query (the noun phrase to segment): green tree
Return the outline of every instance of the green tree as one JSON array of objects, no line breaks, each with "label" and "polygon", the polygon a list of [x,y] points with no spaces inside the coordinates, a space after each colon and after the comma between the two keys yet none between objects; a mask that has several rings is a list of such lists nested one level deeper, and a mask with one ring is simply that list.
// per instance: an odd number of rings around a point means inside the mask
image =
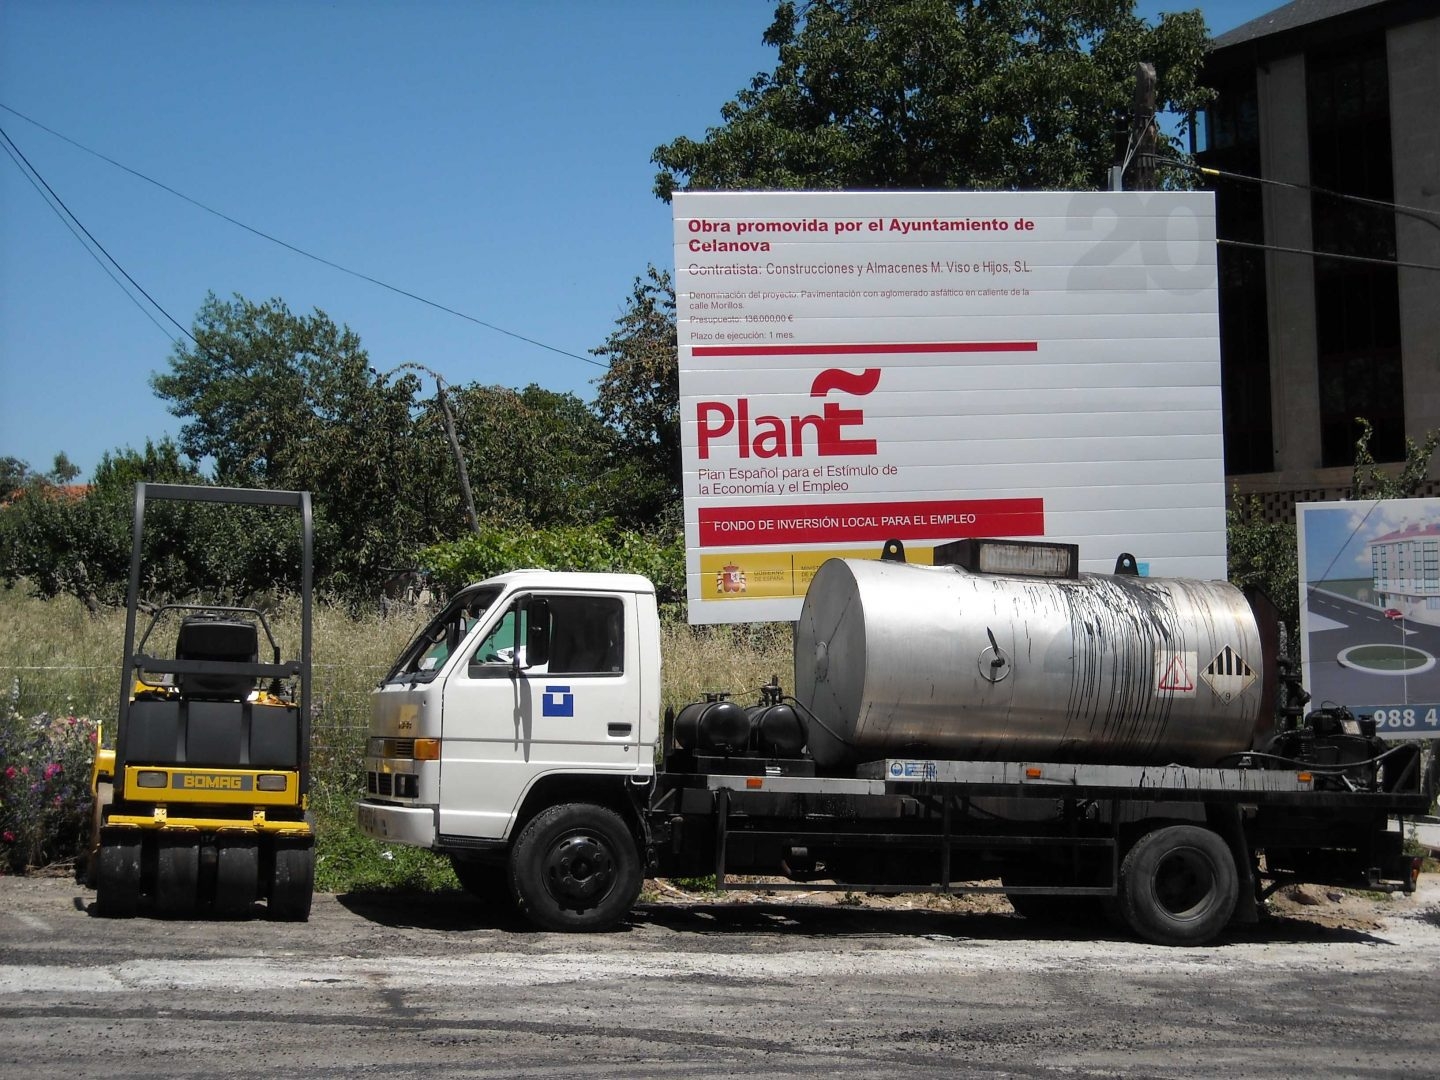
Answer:
[{"label": "green tree", "polygon": [[1351,498],[1357,500],[1382,499],[1404,499],[1417,497],[1429,473],[1432,460],[1440,444],[1440,429],[1429,431],[1421,444],[1406,436],[1405,444],[1405,457],[1398,472],[1393,473],[1382,470],[1369,450],[1374,428],[1366,418],[1356,418],[1362,432],[1357,440],[1352,482]]},{"label": "green tree", "polygon": [[685,565],[683,540],[677,533],[649,534],[619,526],[612,520],[528,529],[508,529],[486,526],[480,532],[426,550],[423,561],[449,590],[520,567],[538,567],[552,570],[637,573],[648,577],[655,583],[661,604],[673,604],[685,599]]},{"label": "green tree", "polygon": [[32,472],[27,461],[11,456],[0,458],[0,502],[4,501],[11,495],[33,480],[61,485],[70,483],[80,475],[80,469],[72,463],[65,452],[61,451],[54,456],[51,470],[47,473]]},{"label": "green tree", "polygon": [[636,278],[625,308],[605,343],[591,352],[608,360],[608,370],[598,381],[596,410],[617,435],[628,463],[631,520],[638,522],[662,520],[677,523],[682,477],[678,395],[678,369],[675,292],[671,275],[650,265],[645,275]]},{"label": "green tree", "polygon": [[1257,495],[1241,496],[1237,490],[1227,511],[1227,552],[1229,581],[1242,588],[1256,587],[1265,593],[1279,610],[1281,618],[1290,630],[1292,648],[1298,648],[1298,551],[1294,519],[1276,522],[1266,520],[1262,502]]},{"label": "green tree", "polygon": [[131,493],[136,482],[194,484],[204,482],[200,469],[191,461],[187,460],[174,441],[167,437],[156,444],[148,439],[142,452],[128,447],[103,454],[94,474],[92,483],[97,488]]},{"label": "green tree", "polygon": [[0,457],[0,502],[5,501],[25,484],[31,475],[28,462],[12,456]]},{"label": "green tree", "polygon": [[80,475],[80,469],[71,462],[65,452],[61,451],[55,455],[49,475],[50,479],[57,484],[68,484]]},{"label": "green tree", "polygon": [[406,418],[419,381],[408,374],[393,384],[374,372],[356,334],[317,309],[311,316],[297,316],[278,298],[259,305],[238,296],[227,303],[210,294],[202,305],[192,328],[193,344],[179,343],[170,355],[170,372],[153,375],[151,385],[175,416],[188,420],[181,429],[179,447],[194,460],[213,459],[217,482],[240,485],[292,486],[297,477],[309,476],[331,456],[325,440],[344,435],[351,422],[380,419],[375,413],[398,404]]},{"label": "green tree", "polygon": [[[9,585],[23,579],[37,596],[75,595],[93,612],[124,603],[129,580],[135,483],[205,484],[198,467],[186,460],[172,441],[164,440],[138,451],[129,448],[104,455],[86,492],[79,496],[36,478],[0,516],[0,580]],[[293,512],[264,508],[156,501],[148,504],[142,564],[141,598],[154,602],[190,599],[227,604],[243,603],[275,588],[298,588],[299,532]]]},{"label": "green tree", "polygon": [[[1125,150],[1137,60],[1156,64],[1158,107],[1184,116],[1209,98],[1197,79],[1209,38],[1200,11],[1164,15],[1154,27],[1135,15],[1132,0],[813,0],[803,6],[783,0],[763,38],[780,53],[774,71],[760,74],[721,109],[721,122],[698,141],[683,136],[654,150],[655,193],[666,202],[675,189],[1085,189],[1097,187]],[[1162,135],[1178,155],[1179,139]]]},{"label": "green tree", "polygon": [[507,387],[472,384],[451,393],[478,514],[492,524],[508,529],[520,523],[544,527],[626,516],[625,510],[632,497],[614,435],[591,408],[575,394],[554,392],[533,384],[518,392]]},{"label": "green tree", "polygon": [[[143,452],[128,448],[103,455],[88,492],[81,498],[56,489],[45,476],[33,475],[21,494],[0,515],[0,579],[8,586],[23,578],[37,595],[47,598],[66,593],[82,599],[92,611],[123,603],[129,574],[134,483],[138,481],[196,483],[200,478],[197,468],[184,460],[175,444],[167,439],[158,444],[147,441]],[[170,520],[151,531],[152,578],[149,583],[171,596],[195,590],[196,581],[179,566],[176,521]]]},{"label": "green tree", "polygon": [[195,319],[192,344],[179,344],[171,355],[169,372],[154,376],[151,385],[175,415],[187,420],[180,433],[180,447],[194,460],[212,459],[219,484],[312,490],[317,512],[317,569],[332,590],[355,597],[367,595],[394,567],[408,565],[421,547],[449,535],[462,524],[458,495],[446,494],[434,465],[448,454],[440,432],[415,424],[420,380],[410,372],[394,378],[373,369],[357,335],[318,309],[309,316],[295,316],[280,299],[257,304],[238,296],[227,302],[210,295]]},{"label": "green tree", "polygon": [[[1229,578],[1236,586],[1258,586],[1275,602],[1288,626],[1298,633],[1298,550],[1295,521],[1267,522],[1258,495],[1242,496],[1237,492],[1227,513],[1227,534]],[[1357,442],[1350,498],[1359,500],[1415,498],[1427,476],[1435,453],[1440,447],[1440,430],[1429,432],[1421,443],[1406,439],[1406,458],[1397,473],[1383,470],[1376,464],[1368,447],[1373,430],[1367,419],[1356,418],[1362,432]]]}]

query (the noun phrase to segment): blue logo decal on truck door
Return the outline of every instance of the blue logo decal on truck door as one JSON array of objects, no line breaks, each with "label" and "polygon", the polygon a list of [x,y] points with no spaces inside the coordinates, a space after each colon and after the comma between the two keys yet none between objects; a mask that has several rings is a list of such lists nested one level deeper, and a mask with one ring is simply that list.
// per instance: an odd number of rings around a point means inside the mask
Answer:
[{"label": "blue logo decal on truck door", "polygon": [[548,717],[574,717],[574,696],[568,685],[545,686],[542,701],[542,715]]}]

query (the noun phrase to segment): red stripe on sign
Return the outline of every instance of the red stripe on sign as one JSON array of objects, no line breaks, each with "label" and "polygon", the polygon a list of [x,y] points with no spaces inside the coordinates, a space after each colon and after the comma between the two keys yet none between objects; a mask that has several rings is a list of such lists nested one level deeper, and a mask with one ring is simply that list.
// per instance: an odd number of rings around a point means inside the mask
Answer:
[{"label": "red stripe on sign", "polygon": [[1012,537],[1044,535],[1043,498],[818,504],[793,506],[709,507],[699,509],[700,547],[738,547],[798,543],[829,543],[898,540],[946,540],[982,536]]},{"label": "red stripe on sign", "polygon": [[694,356],[757,356],[913,354],[1000,352],[1034,352],[1039,348],[1036,341],[1011,341],[1007,342],[956,342],[771,345],[696,346],[691,349]]}]

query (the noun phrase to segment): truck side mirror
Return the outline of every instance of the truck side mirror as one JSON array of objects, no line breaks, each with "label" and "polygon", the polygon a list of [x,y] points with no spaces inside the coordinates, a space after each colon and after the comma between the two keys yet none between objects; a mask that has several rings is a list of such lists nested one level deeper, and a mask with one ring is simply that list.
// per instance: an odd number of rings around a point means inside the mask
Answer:
[{"label": "truck side mirror", "polygon": [[527,613],[524,658],[524,665],[519,664],[520,651],[516,650],[517,665],[529,668],[547,664],[549,660],[550,638],[550,606],[547,599],[532,596],[528,601],[526,609]]}]

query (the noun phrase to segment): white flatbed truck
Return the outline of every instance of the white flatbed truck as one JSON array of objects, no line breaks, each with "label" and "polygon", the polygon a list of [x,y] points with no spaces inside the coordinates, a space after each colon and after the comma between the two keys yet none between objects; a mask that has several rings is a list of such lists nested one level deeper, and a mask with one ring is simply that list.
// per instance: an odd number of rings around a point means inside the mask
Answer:
[{"label": "white flatbed truck", "polygon": [[[1151,942],[1183,945],[1210,942],[1232,923],[1255,922],[1269,892],[1291,881],[1413,891],[1420,861],[1402,852],[1400,824],[1431,805],[1414,744],[1388,748],[1370,735],[1343,734],[1333,717],[1291,722],[1290,757],[1260,751],[1239,754],[1216,766],[1024,760],[970,760],[906,753],[820,769],[795,737],[746,742],[737,714],[759,729],[759,711],[783,702],[777,686],[749,713],[720,698],[682,710],[679,720],[662,708],[660,627],[653,585],[639,576],[523,570],[463,588],[410,644],[375,693],[358,820],[367,836],[448,854],[464,887],[486,902],[516,905],[535,925],[561,931],[600,930],[621,922],[638,898],[644,876],[714,876],[717,889],[738,888],[737,875],[767,876],[766,889],[838,889],[862,892],[1003,892],[1026,918],[1078,921],[1105,914]],[[788,699],[803,725],[820,723],[803,702]],[[997,643],[992,665],[1010,655]]]}]

